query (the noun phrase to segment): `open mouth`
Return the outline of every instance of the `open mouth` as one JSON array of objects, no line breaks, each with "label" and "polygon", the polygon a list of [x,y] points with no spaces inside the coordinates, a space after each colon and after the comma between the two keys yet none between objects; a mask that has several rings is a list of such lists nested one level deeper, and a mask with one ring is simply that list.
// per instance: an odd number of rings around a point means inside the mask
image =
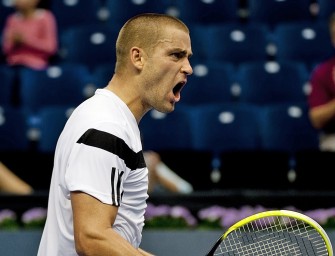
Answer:
[{"label": "open mouth", "polygon": [[186,83],[187,82],[181,82],[177,84],[173,89],[174,96],[175,95],[176,95],[181,92],[182,89]]}]

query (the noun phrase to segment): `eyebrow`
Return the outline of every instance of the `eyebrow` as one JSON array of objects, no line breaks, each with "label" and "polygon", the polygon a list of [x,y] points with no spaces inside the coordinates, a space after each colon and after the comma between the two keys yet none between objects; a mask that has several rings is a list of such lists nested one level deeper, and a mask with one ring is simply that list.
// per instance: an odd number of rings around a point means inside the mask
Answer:
[{"label": "eyebrow", "polygon": [[193,53],[188,54],[187,50],[182,50],[181,48],[177,48],[172,51],[177,51],[184,55],[184,56],[188,56],[189,59],[193,54]]}]

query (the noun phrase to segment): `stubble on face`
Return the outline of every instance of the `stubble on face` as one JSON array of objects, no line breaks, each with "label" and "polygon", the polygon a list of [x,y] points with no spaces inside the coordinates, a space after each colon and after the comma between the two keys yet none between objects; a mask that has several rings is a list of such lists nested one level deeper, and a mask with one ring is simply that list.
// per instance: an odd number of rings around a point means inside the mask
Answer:
[{"label": "stubble on face", "polygon": [[[148,104],[148,107],[153,108],[161,112],[166,113],[172,112],[174,110],[176,101],[173,89],[180,80],[182,76],[180,74],[181,66],[180,61],[173,60],[170,55],[172,49],[186,47],[182,44],[179,43],[186,39],[180,36],[174,36],[181,33],[180,31],[170,30],[162,39],[158,40],[151,52],[148,54],[147,59],[146,67],[143,71],[144,82],[144,104]],[[179,73],[180,77],[177,77]]]},{"label": "stubble on face", "polygon": [[172,112],[174,109],[175,102],[172,100],[170,95],[173,82],[174,75],[171,74],[171,68],[166,68],[164,64],[162,64],[162,60],[155,61],[157,60],[152,59],[150,64],[148,63],[150,67],[146,71],[145,80],[144,78],[143,102],[147,107],[151,109],[153,108],[160,112],[167,113]]}]

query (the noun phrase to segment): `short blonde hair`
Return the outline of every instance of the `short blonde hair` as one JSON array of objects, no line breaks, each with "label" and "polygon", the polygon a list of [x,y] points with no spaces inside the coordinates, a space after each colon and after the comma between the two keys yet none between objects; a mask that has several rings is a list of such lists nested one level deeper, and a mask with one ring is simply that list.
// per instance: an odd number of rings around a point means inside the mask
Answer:
[{"label": "short blonde hair", "polygon": [[189,29],[182,21],[175,17],[164,14],[150,13],[144,13],[133,17],[126,22],[121,29],[118,36],[116,43],[116,57],[117,61],[116,66],[116,70],[120,67],[122,67],[126,61],[129,52],[132,47],[135,46],[142,48],[146,50],[150,49],[154,47],[158,41],[161,35],[161,31],[167,26],[173,26],[186,32],[189,33]]}]

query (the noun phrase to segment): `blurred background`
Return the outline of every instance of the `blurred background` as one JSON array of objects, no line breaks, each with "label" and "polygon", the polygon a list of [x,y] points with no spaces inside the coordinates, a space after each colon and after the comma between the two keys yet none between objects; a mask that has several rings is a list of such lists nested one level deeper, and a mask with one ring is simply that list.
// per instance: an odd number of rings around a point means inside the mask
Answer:
[{"label": "blurred background", "polygon": [[[185,194],[166,190],[150,194],[148,202],[154,206],[182,206],[200,223],[199,211],[215,206],[226,209],[244,209],[247,205],[249,213],[266,208],[291,208],[305,212],[317,209],[330,209],[334,208],[335,190],[332,173],[334,169],[335,153],[330,150],[321,150],[319,144],[321,129],[312,124],[309,114],[310,109],[308,98],[311,92],[311,75],[319,64],[335,56],[328,20],[335,9],[335,0],[58,0],[41,0],[38,7],[48,10],[54,15],[57,28],[56,34],[57,50],[49,56],[47,66],[41,69],[22,67],[19,72],[9,64],[4,49],[0,54],[0,161],[14,174],[32,187],[33,191],[25,195],[6,192],[0,193],[0,210],[10,210],[14,214],[20,230],[25,224],[21,217],[32,208],[46,209],[47,199],[56,142],[71,111],[81,102],[94,94],[95,89],[105,87],[113,74],[115,59],[115,42],[119,29],[128,18],[142,12],[166,13],[180,18],[190,29],[193,53],[191,60],[194,72],[181,94],[181,99],[173,113],[166,115],[153,110],[144,117],[140,124],[144,150],[157,152],[164,164],[192,186],[193,190]],[[192,233],[176,240],[201,241],[193,253],[185,251],[189,245],[180,243],[180,255],[204,254],[211,244],[220,234],[222,225],[212,233]],[[21,234],[34,239],[14,254],[12,233],[0,232],[4,238],[3,255],[31,255],[27,251],[34,251],[41,232],[22,231]],[[158,255],[165,255],[166,247],[155,248],[155,239],[162,239],[168,233],[156,233],[148,228],[144,234],[144,246]],[[7,17],[16,11],[11,0],[0,0],[0,29],[5,31]],[[5,41],[3,32],[0,36],[1,42]],[[171,230],[167,225],[160,228]]]}]

